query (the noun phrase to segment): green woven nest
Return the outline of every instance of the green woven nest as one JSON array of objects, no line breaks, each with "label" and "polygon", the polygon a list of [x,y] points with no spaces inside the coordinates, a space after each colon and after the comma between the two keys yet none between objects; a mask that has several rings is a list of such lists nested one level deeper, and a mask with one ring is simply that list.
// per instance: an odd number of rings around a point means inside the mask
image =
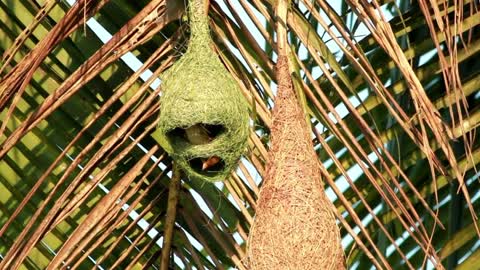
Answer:
[{"label": "green woven nest", "polygon": [[[248,123],[248,110],[246,102],[237,85],[210,46],[211,41],[208,24],[207,17],[198,11],[203,10],[201,2],[197,0],[190,3],[189,13],[191,29],[191,36],[187,51],[162,77],[163,94],[160,101],[160,112],[158,128],[156,138],[160,144],[171,156],[189,177],[209,181],[220,181],[225,179],[236,165],[246,146],[249,132]],[[210,140],[202,144],[193,144],[186,135],[185,130],[193,126],[202,126],[207,130]],[[202,171],[202,162],[211,157],[220,157],[220,162],[208,169]]]}]

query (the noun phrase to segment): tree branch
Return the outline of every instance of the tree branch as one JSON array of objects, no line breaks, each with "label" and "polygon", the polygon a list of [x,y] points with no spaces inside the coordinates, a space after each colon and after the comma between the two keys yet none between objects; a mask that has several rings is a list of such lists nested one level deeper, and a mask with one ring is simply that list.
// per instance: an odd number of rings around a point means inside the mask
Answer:
[{"label": "tree branch", "polygon": [[164,235],[162,251],[161,258],[161,263],[160,270],[168,270],[170,255],[171,246],[173,241],[173,230],[175,225],[177,204],[179,195],[181,175],[181,171],[175,163],[172,170],[172,176],[169,187],[168,203],[166,216],[164,228]]}]

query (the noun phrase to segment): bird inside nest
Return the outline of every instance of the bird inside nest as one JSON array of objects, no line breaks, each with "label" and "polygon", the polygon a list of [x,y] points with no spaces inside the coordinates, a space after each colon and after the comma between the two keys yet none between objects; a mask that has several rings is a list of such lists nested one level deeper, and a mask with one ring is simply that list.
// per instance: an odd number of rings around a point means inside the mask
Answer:
[{"label": "bird inside nest", "polygon": [[[219,132],[215,132],[219,129],[216,125],[207,125],[202,123],[198,123],[184,129],[185,133],[185,137],[191,144],[196,145],[206,144],[211,142]],[[212,156],[208,158],[201,158],[202,164],[201,168],[203,172],[213,167],[222,160],[217,156]]]},{"label": "bird inside nest", "polygon": [[192,144],[197,145],[206,144],[212,141],[213,137],[205,124],[199,123],[198,123],[184,129],[186,139]]}]

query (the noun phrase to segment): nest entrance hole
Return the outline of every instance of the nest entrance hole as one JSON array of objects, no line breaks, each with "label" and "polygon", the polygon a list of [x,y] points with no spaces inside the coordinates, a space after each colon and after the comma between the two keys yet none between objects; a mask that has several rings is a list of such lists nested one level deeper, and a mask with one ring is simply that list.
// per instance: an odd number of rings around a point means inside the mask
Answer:
[{"label": "nest entrance hole", "polygon": [[196,172],[202,175],[209,176],[213,176],[220,172],[222,172],[225,168],[225,161],[217,156],[212,156],[207,158],[200,157],[194,158],[189,160],[189,164],[192,169]]},{"label": "nest entrance hole", "polygon": [[181,141],[196,145],[207,144],[209,143],[226,131],[225,125],[213,124],[198,123],[185,128],[178,127],[166,133],[167,138],[172,142]]}]

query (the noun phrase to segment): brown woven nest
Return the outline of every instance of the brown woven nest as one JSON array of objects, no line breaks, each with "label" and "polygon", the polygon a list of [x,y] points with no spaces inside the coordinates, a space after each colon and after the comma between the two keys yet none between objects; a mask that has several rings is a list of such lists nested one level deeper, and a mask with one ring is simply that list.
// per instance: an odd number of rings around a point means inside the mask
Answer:
[{"label": "brown woven nest", "polygon": [[280,57],[277,66],[277,72],[279,80],[278,94],[273,113],[273,123],[271,132],[272,140],[272,146],[270,150],[265,181],[260,193],[255,220],[250,232],[248,244],[248,265],[251,270],[277,269],[306,270],[310,269],[329,270],[345,269],[343,252],[340,243],[340,235],[332,209],[332,204],[325,195],[322,185],[321,174],[317,158],[314,152],[304,115],[298,104],[289,74],[286,57]]}]

